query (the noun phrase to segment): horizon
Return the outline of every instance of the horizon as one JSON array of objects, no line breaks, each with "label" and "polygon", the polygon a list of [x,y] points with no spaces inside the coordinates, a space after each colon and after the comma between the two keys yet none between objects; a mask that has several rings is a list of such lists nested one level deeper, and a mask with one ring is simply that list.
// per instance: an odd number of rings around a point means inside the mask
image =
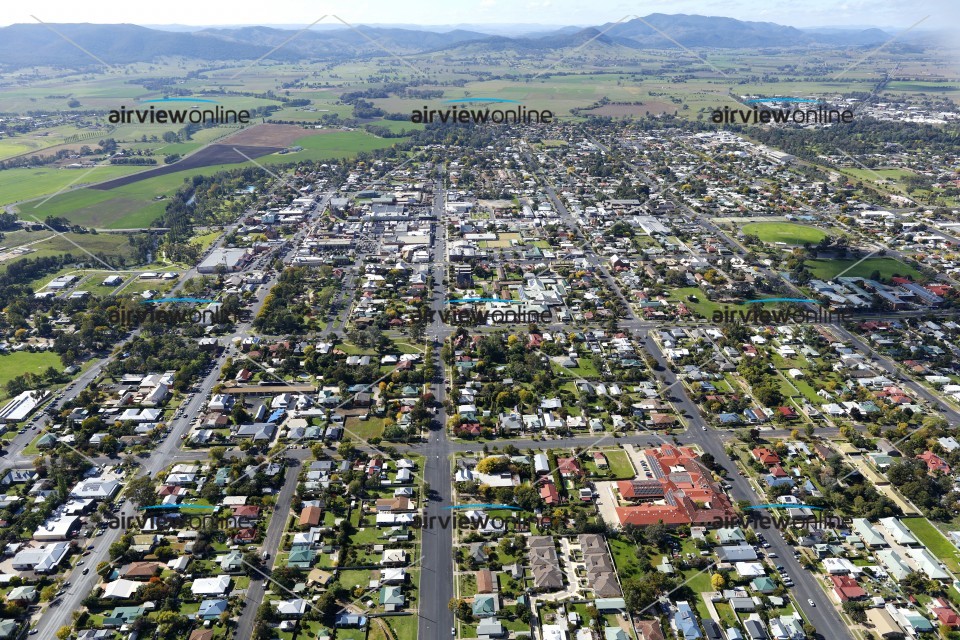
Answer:
[{"label": "horizon", "polygon": [[[248,19],[241,22],[225,21],[222,9],[178,0],[169,0],[163,7],[110,2],[94,5],[78,5],[62,0],[37,0],[27,11],[14,6],[0,7],[0,27],[43,22],[53,24],[131,24],[164,30],[265,26],[290,29],[344,27],[337,18],[349,23],[398,28],[460,28],[464,25],[536,30],[569,27],[583,27],[629,20],[633,16],[646,16],[655,13],[730,18],[747,22],[766,22],[802,29],[903,29],[929,13],[940,16],[939,24],[948,25],[960,21],[960,8],[946,0],[927,0],[906,5],[890,0],[855,0],[841,5],[823,0],[809,0],[800,12],[790,0],[772,0],[759,9],[748,0],[734,0],[721,6],[706,0],[681,0],[669,3],[645,3],[638,7],[611,0],[584,6],[573,0],[536,0],[523,3],[505,3],[501,0],[481,0],[470,20],[464,20],[464,8],[459,6],[434,6],[426,2],[414,2],[398,6],[378,0],[358,3],[333,2],[309,15],[292,0],[278,0],[271,4],[270,23],[250,22],[248,16],[257,11],[258,5],[244,1],[233,6],[233,12]],[[186,21],[169,22],[169,16],[179,14],[192,17]],[[377,15],[378,22],[372,23],[357,15]],[[545,11],[544,20],[530,20],[537,11]],[[864,15],[873,17],[871,26],[863,26]]]}]

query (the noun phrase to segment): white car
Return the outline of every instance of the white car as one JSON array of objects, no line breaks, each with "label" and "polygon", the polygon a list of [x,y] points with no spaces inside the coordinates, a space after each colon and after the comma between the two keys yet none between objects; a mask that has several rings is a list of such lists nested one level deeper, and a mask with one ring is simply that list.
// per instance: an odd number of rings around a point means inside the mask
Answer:
[{"label": "white car", "polygon": [[816,607],[816,606],[815,602],[811,599],[808,599],[808,604],[812,607]]}]

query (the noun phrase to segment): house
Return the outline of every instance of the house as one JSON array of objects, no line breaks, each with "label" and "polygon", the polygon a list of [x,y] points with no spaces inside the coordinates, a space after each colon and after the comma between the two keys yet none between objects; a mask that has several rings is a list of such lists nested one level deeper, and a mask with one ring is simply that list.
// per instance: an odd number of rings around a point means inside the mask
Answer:
[{"label": "house", "polygon": [[11,619],[0,620],[0,639],[5,639],[13,637],[19,627],[19,623],[15,620]]},{"label": "house", "polygon": [[474,598],[472,606],[472,610],[474,617],[478,618],[495,617],[500,608],[499,599],[497,595],[493,594],[477,594]]},{"label": "house", "polygon": [[487,617],[482,619],[477,627],[476,632],[479,639],[484,640],[491,638],[501,638],[506,637],[507,633],[501,622],[492,617]]},{"label": "house", "polygon": [[316,554],[315,550],[307,546],[296,545],[292,548],[288,557],[287,563],[287,567],[302,569],[309,569],[314,559]]},{"label": "house", "polygon": [[475,576],[477,587],[477,593],[484,594],[493,593],[496,589],[496,577],[490,569],[482,569],[476,572]]},{"label": "house", "polygon": [[41,548],[25,548],[18,552],[11,561],[12,568],[18,571],[32,571],[36,573],[49,573],[55,570],[69,552],[69,543],[64,542],[50,543]]},{"label": "house", "polygon": [[833,584],[834,591],[841,602],[853,600],[860,600],[866,598],[868,594],[859,584],[855,578],[845,575],[832,575],[828,577]]},{"label": "house", "polygon": [[316,526],[320,523],[322,516],[322,508],[315,506],[308,506],[301,511],[299,522],[300,527],[309,527]]},{"label": "house", "polygon": [[753,614],[743,621],[743,625],[751,640],[768,640],[769,637],[762,620],[757,614]]},{"label": "house", "polygon": [[548,506],[552,506],[560,504],[561,499],[556,487],[552,482],[548,482],[541,485],[539,492],[544,504]]},{"label": "house", "polygon": [[950,474],[950,466],[941,458],[930,450],[916,456],[916,458],[921,460],[926,464],[929,474],[933,475],[938,472],[946,474]]},{"label": "house", "polygon": [[124,600],[133,597],[142,585],[142,583],[136,581],[120,578],[105,585],[103,594],[101,597],[105,599],[120,599]]},{"label": "house", "polygon": [[580,462],[577,458],[567,457],[563,458],[558,458],[557,461],[558,469],[562,477],[576,477],[578,478],[583,476],[583,471],[581,467]]},{"label": "house", "polygon": [[280,617],[285,618],[301,618],[306,612],[308,604],[305,600],[298,598],[293,599],[277,601],[273,603]]},{"label": "house", "polygon": [[147,580],[157,575],[164,565],[158,562],[142,561],[136,561],[123,566],[120,570],[119,577],[135,580]]},{"label": "house", "polygon": [[19,586],[13,588],[6,596],[7,601],[23,606],[31,604],[37,600],[38,596],[37,589],[33,586]]},{"label": "house", "polygon": [[676,628],[678,637],[682,636],[683,640],[696,640],[702,637],[695,613],[687,601],[680,601],[676,603],[677,610],[674,616],[673,621]]},{"label": "house", "polygon": [[529,536],[528,541],[528,556],[534,580],[534,588],[541,591],[553,591],[561,589],[564,583],[563,574],[559,565],[559,560],[556,550],[553,536]]},{"label": "house", "polygon": [[362,628],[366,626],[367,618],[364,616],[356,614],[340,613],[335,616],[335,627],[340,628]]},{"label": "house", "polygon": [[229,592],[233,578],[227,575],[219,575],[215,577],[205,578],[200,578],[194,581],[191,587],[191,592],[196,596],[224,596]]},{"label": "house", "polygon": [[781,460],[778,454],[771,450],[765,447],[759,447],[752,450],[753,457],[762,464],[768,467],[781,464]]},{"label": "house", "polygon": [[200,607],[196,616],[198,620],[216,620],[228,610],[228,601],[225,599],[208,599],[201,602]]},{"label": "house", "polygon": [[220,558],[219,563],[222,571],[229,573],[233,573],[241,570],[243,566],[243,554],[236,550],[233,550]]},{"label": "house", "polygon": [[642,640],[664,640],[664,634],[662,629],[658,620],[637,620],[635,625],[641,636]]},{"label": "house", "polygon": [[597,597],[605,598],[616,597],[622,595],[613,564],[604,537],[597,534],[582,534],[577,538],[580,544],[587,575],[587,581]]}]

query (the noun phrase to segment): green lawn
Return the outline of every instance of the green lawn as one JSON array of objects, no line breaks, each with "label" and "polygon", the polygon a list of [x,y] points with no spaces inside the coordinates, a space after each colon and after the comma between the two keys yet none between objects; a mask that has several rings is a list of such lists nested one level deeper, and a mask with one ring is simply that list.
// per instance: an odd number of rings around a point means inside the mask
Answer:
[{"label": "green lawn", "polygon": [[609,468],[613,473],[615,478],[620,479],[632,479],[635,475],[635,471],[626,452],[618,450],[609,450],[603,452],[608,460]]},{"label": "green lawn", "polygon": [[759,222],[744,225],[742,229],[744,234],[757,236],[762,241],[768,243],[784,242],[789,245],[802,245],[806,243],[815,244],[828,235],[821,230],[810,226],[784,222]]},{"label": "green lawn", "polygon": [[924,518],[903,518],[902,521],[930,552],[944,563],[951,572],[960,572],[960,564],[958,560],[960,552],[934,525]]},{"label": "green lawn", "polygon": [[[725,305],[709,301],[706,294],[702,289],[696,287],[682,287],[671,290],[670,299],[679,302],[683,302],[685,306],[693,310],[698,314],[706,318],[712,318],[714,311],[722,310]],[[697,301],[691,301],[688,296],[695,296]]]},{"label": "green lawn", "polygon": [[640,577],[639,563],[636,556],[636,552],[637,546],[621,539],[610,539],[609,543],[614,563],[621,580],[631,577]]},{"label": "green lawn", "polygon": [[355,417],[351,417],[346,420],[345,427],[345,433],[356,438],[366,441],[374,437],[378,437],[382,436],[384,428],[384,418],[371,417],[367,420],[362,421]]},{"label": "green lawn", "polygon": [[416,615],[409,615],[407,616],[393,616],[385,618],[393,632],[397,640],[416,640],[418,629],[418,620]]},{"label": "green lawn", "polygon": [[[64,368],[60,360],[59,355],[52,351],[35,352],[19,351],[0,356],[0,387],[5,387],[6,383],[14,378],[27,372],[41,374],[51,366],[59,372]],[[9,395],[5,389],[0,389],[0,399]]]},{"label": "green lawn", "polygon": [[594,378],[600,378],[599,373],[589,357],[578,357],[578,367],[567,368],[560,365],[555,362],[551,362],[555,372],[561,375],[571,375],[576,377],[589,379]]},{"label": "green lawn", "polygon": [[476,576],[472,573],[464,573],[456,577],[459,585],[459,598],[467,598],[471,597],[477,593]]},{"label": "green lawn", "polygon": [[856,277],[869,277],[874,270],[879,271],[881,278],[888,279],[893,275],[910,276],[919,281],[923,280],[922,274],[915,269],[893,258],[869,258],[857,264],[858,260],[822,259],[806,260],[806,265],[817,279],[829,280],[841,274],[845,276]]}]

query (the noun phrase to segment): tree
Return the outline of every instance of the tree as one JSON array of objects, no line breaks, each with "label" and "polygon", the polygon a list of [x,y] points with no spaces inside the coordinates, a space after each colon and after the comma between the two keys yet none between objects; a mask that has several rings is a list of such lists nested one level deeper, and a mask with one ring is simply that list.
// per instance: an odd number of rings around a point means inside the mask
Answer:
[{"label": "tree", "polygon": [[135,504],[140,507],[156,504],[157,501],[153,486],[153,482],[149,475],[135,477],[128,484],[127,490],[129,499]]},{"label": "tree", "polygon": [[711,582],[712,588],[716,591],[722,591],[726,586],[726,580],[722,573],[714,573],[711,577]]},{"label": "tree", "polygon": [[60,640],[65,640],[71,637],[72,633],[72,628],[69,626],[61,626],[56,633],[56,637]]},{"label": "tree", "polygon": [[660,548],[666,543],[669,537],[669,533],[665,525],[661,521],[648,526],[645,531],[644,535],[649,544],[653,545]]},{"label": "tree", "polygon": [[489,456],[479,461],[476,466],[476,471],[480,473],[487,474],[501,473],[509,468],[509,459],[504,456]]},{"label": "tree", "polygon": [[458,620],[468,621],[472,619],[472,611],[469,603],[468,603],[463,599],[452,598],[448,604],[448,608],[455,616]]},{"label": "tree", "polygon": [[845,613],[850,616],[851,620],[856,623],[861,624],[867,622],[867,616],[865,610],[865,604],[848,600],[842,604],[842,608]]},{"label": "tree", "polygon": [[526,511],[534,511],[542,507],[543,502],[538,490],[534,487],[530,485],[521,485],[513,489],[513,498],[516,504]]},{"label": "tree", "polygon": [[48,602],[54,598],[58,590],[56,584],[51,584],[41,590],[40,595],[40,600],[43,602]]}]

